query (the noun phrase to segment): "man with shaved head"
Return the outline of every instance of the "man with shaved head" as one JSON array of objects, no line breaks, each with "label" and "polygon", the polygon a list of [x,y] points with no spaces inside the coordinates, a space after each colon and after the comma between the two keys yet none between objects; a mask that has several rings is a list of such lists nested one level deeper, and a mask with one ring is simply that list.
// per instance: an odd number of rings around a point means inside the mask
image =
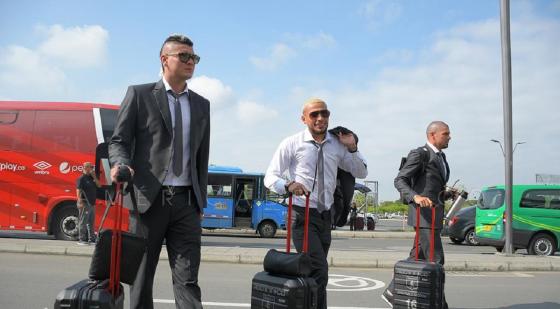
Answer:
[{"label": "man with shaved head", "polygon": [[302,252],[305,205],[305,195],[309,195],[310,214],[308,251],[312,264],[311,276],[315,279],[319,287],[318,292],[318,308],[327,309],[327,303],[326,286],[328,282],[328,267],[327,256],[331,242],[331,207],[333,203],[333,195],[336,187],[337,169],[341,168],[358,178],[365,178],[368,172],[365,159],[358,150],[356,141],[352,133],[333,135],[327,131],[330,113],[325,102],[318,98],[312,98],[305,102],[300,119],[307,128],[283,140],[276,151],[267,170],[264,181],[266,187],[279,194],[291,193],[295,196],[293,200],[294,205],[292,217],[293,223],[292,239],[298,252]]},{"label": "man with shaved head", "polygon": [[206,206],[210,127],[209,101],[188,88],[187,80],[191,78],[200,59],[194,52],[192,40],[182,35],[171,35],[164,42],[159,53],[159,59],[163,70],[162,79],[155,83],[130,86],[120,108],[114,133],[109,146],[109,158],[112,165],[111,176],[115,182],[119,165],[127,166],[133,175],[132,191],[130,195],[140,214],[140,221],[132,225],[133,231],[147,237],[147,250],[130,292],[130,308],[153,308],[153,282],[162,246],[165,239],[171,269],[176,308],[193,309],[202,308],[198,275],[201,251],[201,221],[203,210]]},{"label": "man with shaved head", "polygon": [[[420,207],[420,224],[418,246],[418,260],[430,260],[430,251],[432,216],[432,207],[435,207],[434,259],[435,263],[444,264],[444,254],[440,234],[443,227],[444,207],[445,200],[452,196],[446,191],[446,184],[449,179],[450,170],[445,155],[442,150],[447,148],[451,138],[448,124],[441,121],[433,121],[428,125],[426,130],[427,142],[424,146],[414,149],[409,153],[405,162],[394,181],[395,186],[409,206],[408,215],[408,225],[416,227],[417,217],[417,207]],[[381,297],[392,306],[393,302],[394,282],[392,281]],[[410,260],[416,260],[416,240],[409,256]],[[444,304],[443,308],[448,308],[444,295],[443,300]]]}]

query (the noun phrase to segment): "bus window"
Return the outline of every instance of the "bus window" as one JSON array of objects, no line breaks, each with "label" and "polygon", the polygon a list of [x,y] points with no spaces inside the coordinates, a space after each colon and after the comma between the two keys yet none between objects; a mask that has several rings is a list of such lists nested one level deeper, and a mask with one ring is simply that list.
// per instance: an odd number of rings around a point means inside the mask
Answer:
[{"label": "bus window", "polygon": [[270,190],[267,187],[266,190],[266,200],[268,200],[276,202],[282,202],[284,198],[284,196],[276,193],[275,192]]},{"label": "bus window", "polygon": [[88,153],[94,151],[98,141],[95,139],[93,119],[90,111],[69,111],[61,110],[59,111],[37,111],[36,115],[32,147],[34,151],[44,151],[47,149],[52,152],[63,151],[71,151]]},{"label": "bus window", "polygon": [[104,139],[105,143],[106,142],[110,141],[111,138],[115,127],[118,110],[101,108],[100,111],[101,123]]},{"label": "bus window", "polygon": [[29,151],[31,142],[32,130],[35,113],[34,111],[2,111],[0,114],[0,150],[9,151]]},{"label": "bus window", "polygon": [[478,203],[478,208],[483,209],[495,209],[499,208],[503,205],[504,201],[504,197],[505,193],[503,189],[491,189],[482,192],[479,198]]},{"label": "bus window", "polygon": [[232,175],[227,175],[208,173],[208,180],[207,193],[208,197],[227,197],[232,198]]}]

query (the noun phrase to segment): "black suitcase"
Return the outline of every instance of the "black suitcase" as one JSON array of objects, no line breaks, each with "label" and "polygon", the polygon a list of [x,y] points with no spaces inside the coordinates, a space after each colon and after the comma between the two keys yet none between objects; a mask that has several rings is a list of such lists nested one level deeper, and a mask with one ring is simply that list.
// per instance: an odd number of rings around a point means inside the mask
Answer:
[{"label": "black suitcase", "polygon": [[443,308],[443,300],[445,276],[444,269],[442,265],[433,262],[433,252],[435,213],[435,207],[432,208],[432,239],[430,247],[430,262],[421,260],[418,260],[418,247],[419,211],[420,207],[417,207],[416,248],[416,260],[402,260],[397,262],[394,267],[394,291],[393,308],[401,308],[406,309],[410,308],[425,309],[438,309]]},{"label": "black suitcase", "polygon": [[98,281],[86,279],[79,282],[61,291],[58,295],[55,302],[54,308],[57,309],[78,308],[83,309],[89,308],[110,309],[116,309],[123,308],[124,300],[123,288],[121,284],[120,289],[120,294],[115,298],[108,290],[109,280]]},{"label": "black suitcase", "polygon": [[317,308],[317,285],[314,278],[296,277],[273,274],[264,271],[256,274],[253,279],[252,284],[251,308],[256,309],[256,308],[293,309],[300,309]]},{"label": "black suitcase", "polygon": [[[256,274],[253,278],[252,282],[251,305],[251,309],[317,309],[317,296],[318,288],[317,284],[313,278],[304,276],[296,276],[284,274],[272,273],[264,271]],[[304,229],[303,255],[307,253],[308,241],[309,203],[309,196],[306,194],[306,205]],[[287,225],[287,239],[286,244],[288,255],[290,252],[291,217],[292,207],[292,196],[290,195],[289,199]]]},{"label": "black suitcase", "polygon": [[54,306],[55,309],[87,309],[91,308],[102,309],[122,309],[124,304],[124,297],[123,286],[120,282],[120,261],[122,245],[122,196],[122,183],[117,183],[117,193],[115,199],[115,210],[116,214],[115,223],[113,228],[110,269],[110,278],[105,280],[100,281],[87,279],[78,282],[61,291],[56,298]]}]

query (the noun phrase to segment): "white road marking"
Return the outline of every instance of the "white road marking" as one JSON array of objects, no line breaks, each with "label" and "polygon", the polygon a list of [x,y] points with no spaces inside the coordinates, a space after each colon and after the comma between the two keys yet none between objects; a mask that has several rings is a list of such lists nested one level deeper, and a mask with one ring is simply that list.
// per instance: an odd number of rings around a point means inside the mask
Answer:
[{"label": "white road marking", "polygon": [[[225,307],[250,308],[250,304],[246,303],[235,303],[215,302],[202,302],[203,307],[204,306]],[[329,306],[328,309],[387,309],[389,308],[384,308],[364,307],[343,307],[335,306],[337,307]],[[154,303],[174,304],[176,302],[172,299],[153,299]]]}]

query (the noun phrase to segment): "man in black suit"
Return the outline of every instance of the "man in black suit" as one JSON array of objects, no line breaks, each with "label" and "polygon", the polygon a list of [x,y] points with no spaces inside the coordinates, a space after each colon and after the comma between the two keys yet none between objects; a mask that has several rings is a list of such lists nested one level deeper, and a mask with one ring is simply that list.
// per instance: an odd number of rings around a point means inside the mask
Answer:
[{"label": "man in black suit", "polygon": [[[406,161],[394,181],[394,185],[408,203],[409,207],[408,214],[408,225],[416,227],[417,217],[416,207],[420,207],[420,223],[418,247],[418,259],[423,260],[430,260],[430,247],[432,216],[432,211],[431,207],[435,207],[434,262],[444,265],[444,254],[440,234],[443,225],[444,209],[444,202],[449,197],[445,190],[446,184],[449,178],[450,170],[442,150],[447,148],[451,138],[448,125],[441,121],[432,121],[426,129],[427,141],[425,146],[412,150],[408,155]],[[394,286],[392,280],[382,297],[392,306]],[[410,253],[409,259],[416,259],[416,241]],[[444,296],[444,308],[448,308]]]},{"label": "man in black suit", "polygon": [[136,205],[140,214],[140,221],[135,224],[136,233],[147,235],[148,243],[147,250],[130,293],[130,308],[153,308],[153,281],[162,245],[165,238],[172,275],[176,308],[201,308],[201,293],[198,281],[201,241],[201,218],[206,202],[210,128],[209,101],[196,93],[188,89],[186,81],[192,77],[196,65],[201,58],[193,52],[193,41],[182,35],[172,35],[166,39],[160,51],[160,59],[163,70],[163,78],[155,83],[130,86],[120,108],[114,133],[109,146],[109,157],[112,165],[111,176],[116,182],[117,166],[127,165],[133,174],[132,201]]}]

